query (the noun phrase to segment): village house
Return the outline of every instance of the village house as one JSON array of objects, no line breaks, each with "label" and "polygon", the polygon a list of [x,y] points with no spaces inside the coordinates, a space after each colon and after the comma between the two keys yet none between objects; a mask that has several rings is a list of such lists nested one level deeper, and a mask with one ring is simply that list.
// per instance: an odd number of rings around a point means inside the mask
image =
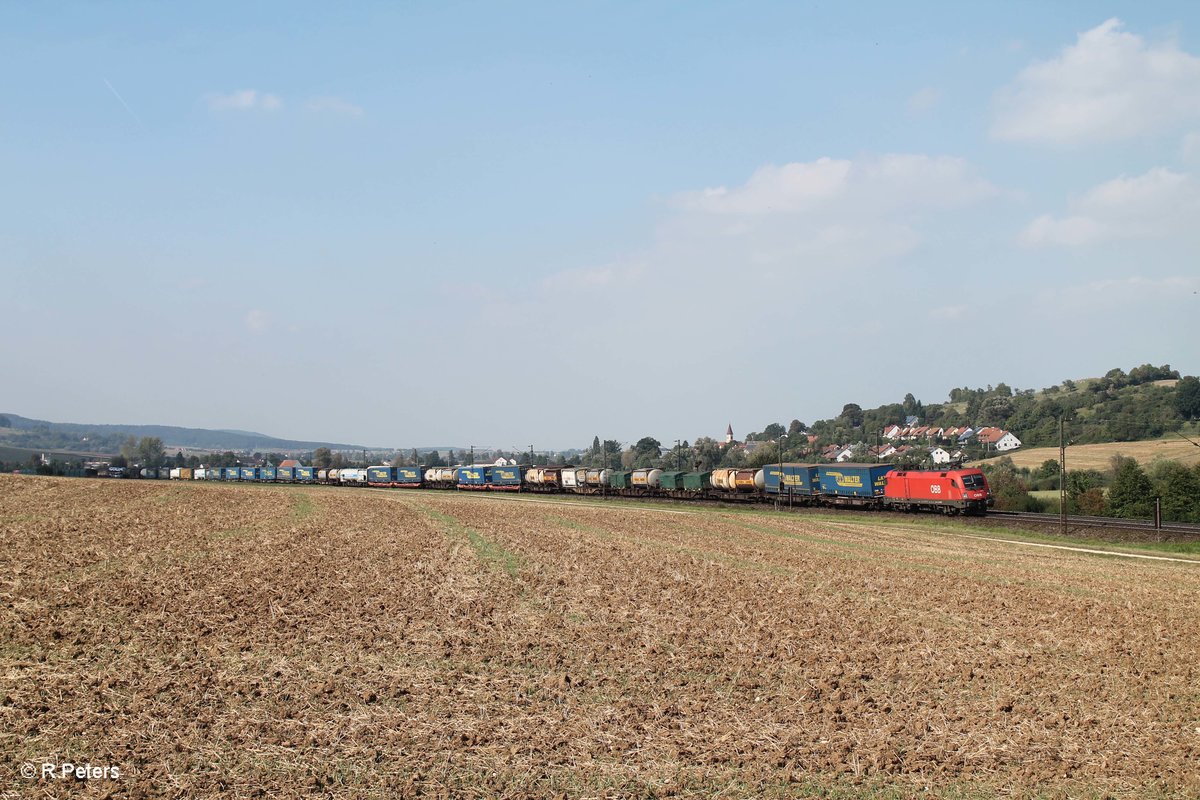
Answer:
[{"label": "village house", "polygon": [[940,447],[934,447],[929,449],[930,456],[934,464],[948,464],[951,460],[951,456],[949,452]]}]

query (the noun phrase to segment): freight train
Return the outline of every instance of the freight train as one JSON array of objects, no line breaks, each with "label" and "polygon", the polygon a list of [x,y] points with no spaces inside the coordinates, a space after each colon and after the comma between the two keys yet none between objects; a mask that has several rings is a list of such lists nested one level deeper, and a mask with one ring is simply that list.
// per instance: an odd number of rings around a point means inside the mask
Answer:
[{"label": "freight train", "polygon": [[701,472],[667,471],[659,469],[615,470],[566,466],[523,467],[514,465],[474,465],[438,468],[372,466],[367,468],[317,469],[310,467],[232,467],[171,471],[170,478],[248,482],[307,483],[348,486],[547,493],[741,502],[768,502],[799,506],[845,507],[981,515],[994,503],[985,475],[978,469],[906,470],[885,464],[852,463],[818,464],[786,463],[755,468],[722,468]]}]

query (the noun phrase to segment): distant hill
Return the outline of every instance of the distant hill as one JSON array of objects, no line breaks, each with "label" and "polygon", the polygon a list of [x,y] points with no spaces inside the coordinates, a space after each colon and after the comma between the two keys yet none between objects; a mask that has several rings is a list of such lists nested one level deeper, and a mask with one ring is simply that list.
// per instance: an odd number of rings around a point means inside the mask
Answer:
[{"label": "distant hill", "polygon": [[167,448],[190,448],[210,450],[286,451],[307,450],[324,447],[334,450],[351,450],[374,449],[355,444],[280,439],[259,433],[244,431],[199,429],[159,425],[128,425],[60,423],[28,418],[12,413],[1,413],[10,423],[12,427],[0,427],[0,445],[31,449],[52,449],[76,452],[115,452],[126,437],[159,437]]}]

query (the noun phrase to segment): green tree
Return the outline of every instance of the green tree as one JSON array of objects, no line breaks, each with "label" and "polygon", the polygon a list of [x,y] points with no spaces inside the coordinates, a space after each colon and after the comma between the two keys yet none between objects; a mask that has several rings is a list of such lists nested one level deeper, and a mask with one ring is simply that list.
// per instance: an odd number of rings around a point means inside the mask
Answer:
[{"label": "green tree", "polygon": [[[1069,509],[1072,513],[1076,513],[1088,516],[1109,516],[1109,510],[1104,490],[1100,488],[1092,488],[1085,491],[1074,498],[1073,507]],[[1069,497],[1069,505],[1072,502]]]},{"label": "green tree", "polygon": [[1161,497],[1161,507],[1164,520],[1176,522],[1200,522],[1200,471],[1190,469],[1175,461],[1165,461],[1152,467],[1152,476],[1157,495]]},{"label": "green tree", "polygon": [[1038,469],[1034,472],[1033,477],[1038,478],[1052,478],[1058,476],[1060,469],[1060,462],[1056,459],[1046,459]]},{"label": "green tree", "polygon": [[696,440],[694,447],[694,460],[693,468],[699,471],[710,471],[719,464],[722,456],[721,445],[714,439],[710,437],[702,437]]},{"label": "green tree", "polygon": [[849,427],[854,428],[861,427],[863,420],[863,409],[857,404],[853,403],[849,403],[844,405],[839,418],[844,421]]},{"label": "green tree", "polygon": [[980,408],[980,414],[986,423],[998,426],[1003,426],[1016,410],[1013,399],[1009,396],[997,395],[987,399]]},{"label": "green tree", "polygon": [[160,437],[143,437],[138,441],[137,448],[137,457],[142,466],[157,467],[161,465],[164,459],[165,454],[163,442]]},{"label": "green tree", "polygon": [[797,419],[793,419],[789,425],[787,433],[788,433],[789,438],[794,439],[798,438],[807,431],[807,427],[804,423]]},{"label": "green tree", "polygon": [[1043,511],[1043,505],[1028,493],[1028,486],[1015,470],[1008,466],[1004,466],[990,471],[987,478],[995,503],[996,510],[1023,511]]},{"label": "green tree", "polygon": [[6,416],[0,415],[0,428],[11,428],[12,424],[11,420]]},{"label": "green tree", "polygon": [[319,469],[326,469],[330,467],[332,463],[332,455],[331,450],[327,447],[319,447],[312,453],[312,465]]},{"label": "green tree", "polygon": [[1113,479],[1108,494],[1108,502],[1113,516],[1125,518],[1150,518],[1153,513],[1154,485],[1136,460],[1118,455],[1112,458]]},{"label": "green tree", "polygon": [[631,456],[630,463],[635,468],[643,468],[652,466],[660,460],[661,443],[653,437],[642,437],[631,449]]},{"label": "green tree", "polygon": [[1200,418],[1200,378],[1193,376],[1186,376],[1177,383],[1175,389],[1176,393],[1175,404],[1178,411],[1185,419],[1192,420]]},{"label": "green tree", "polygon": [[138,454],[138,441],[135,436],[129,435],[120,443],[120,454],[129,465],[137,461]]},{"label": "green tree", "polygon": [[769,423],[760,436],[760,441],[774,441],[778,440],[780,436],[785,434],[786,430],[782,424],[776,423]]},{"label": "green tree", "polygon": [[752,454],[745,459],[745,465],[749,467],[759,468],[772,463],[779,463],[781,459],[778,444],[771,444],[758,447]]},{"label": "green tree", "polygon": [[[1100,515],[1093,509],[1097,504],[1095,496],[1093,492],[1098,490],[1101,502],[1104,497],[1102,488],[1103,482],[1103,475],[1097,470],[1072,470],[1067,473],[1067,504],[1069,513],[1080,513],[1090,515]],[[1093,507],[1091,511],[1085,510],[1085,506]]]}]

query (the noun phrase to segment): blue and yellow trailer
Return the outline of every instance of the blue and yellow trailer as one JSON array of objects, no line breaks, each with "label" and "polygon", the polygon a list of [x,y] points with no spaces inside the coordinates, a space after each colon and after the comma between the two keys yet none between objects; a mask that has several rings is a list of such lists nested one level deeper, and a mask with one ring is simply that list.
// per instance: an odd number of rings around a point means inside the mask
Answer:
[{"label": "blue and yellow trailer", "polygon": [[367,469],[367,483],[371,486],[389,487],[395,485],[395,468],[388,466],[372,466]]},{"label": "blue and yellow trailer", "polygon": [[769,495],[781,494],[785,496],[810,496],[819,493],[818,465],[793,463],[767,464],[763,466],[764,482],[764,491]]},{"label": "blue and yellow trailer", "polygon": [[520,491],[522,483],[523,468],[519,466],[492,466],[491,471],[490,487],[496,490],[509,491]]},{"label": "blue and yellow trailer", "polygon": [[458,488],[475,489],[484,489],[488,488],[490,481],[492,468],[479,465],[463,466],[457,470],[458,476]]},{"label": "blue and yellow trailer", "polygon": [[417,488],[422,485],[424,470],[418,466],[402,466],[395,468],[395,485],[400,487]]},{"label": "blue and yellow trailer", "polygon": [[886,488],[886,475],[895,468],[888,464],[843,463],[818,465],[817,470],[818,485],[821,495],[835,503],[848,500],[854,502],[882,497]]}]

